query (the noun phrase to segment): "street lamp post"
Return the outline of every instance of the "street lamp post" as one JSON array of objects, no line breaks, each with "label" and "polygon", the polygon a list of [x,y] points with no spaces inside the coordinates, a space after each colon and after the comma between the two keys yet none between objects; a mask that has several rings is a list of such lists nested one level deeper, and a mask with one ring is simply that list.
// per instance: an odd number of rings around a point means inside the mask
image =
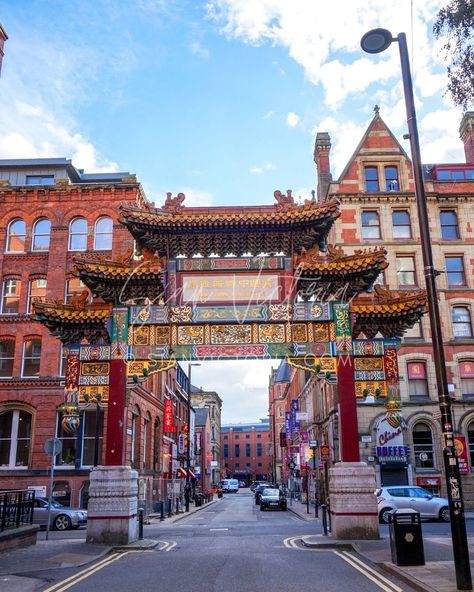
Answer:
[{"label": "street lamp post", "polygon": [[186,459],[186,473],[185,496],[185,511],[189,513],[190,495],[190,477],[189,473],[190,469],[190,448],[191,432],[190,428],[191,414],[191,372],[192,366],[199,366],[202,364],[196,363],[188,363],[188,373],[187,396],[187,416],[188,432],[187,436]]},{"label": "street lamp post", "polygon": [[379,53],[388,48],[393,41],[398,41],[400,57],[413,170],[420,236],[428,303],[430,324],[437,384],[439,406],[441,413],[442,442],[446,482],[450,511],[452,540],[457,586],[461,590],[472,590],[472,585],[460,475],[458,462],[455,450],[453,420],[447,378],[440,316],[437,297],[436,278],[437,272],[434,267],[427,206],[424,186],[412,80],[405,32],[394,38],[388,30],[379,28],[368,32],[361,38],[361,48],[368,53]]}]

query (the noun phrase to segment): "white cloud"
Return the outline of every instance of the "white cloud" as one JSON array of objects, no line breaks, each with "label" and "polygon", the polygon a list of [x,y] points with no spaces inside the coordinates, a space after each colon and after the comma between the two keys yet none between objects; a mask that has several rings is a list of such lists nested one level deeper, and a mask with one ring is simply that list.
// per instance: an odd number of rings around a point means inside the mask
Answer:
[{"label": "white cloud", "polygon": [[275,111],[271,110],[269,110],[263,115],[263,119],[268,119],[272,118],[275,114]]},{"label": "white cloud", "polygon": [[250,172],[257,174],[261,174],[266,171],[273,170],[275,170],[276,166],[274,164],[266,162],[263,166],[254,166],[250,168]]},{"label": "white cloud", "polygon": [[200,42],[196,41],[195,41],[193,42],[192,42],[190,47],[191,51],[191,53],[202,59],[206,59],[209,58],[210,53],[208,49],[203,47]]},{"label": "white cloud", "polygon": [[289,112],[287,115],[286,120],[288,126],[291,127],[296,127],[298,124],[300,120],[299,116],[293,112]]},{"label": "white cloud", "polygon": [[268,415],[268,386],[271,367],[277,368],[280,360],[235,360],[227,361],[203,362],[201,366],[192,368],[192,381],[193,385],[204,390],[216,391],[223,400],[222,415],[222,423],[255,421]]}]

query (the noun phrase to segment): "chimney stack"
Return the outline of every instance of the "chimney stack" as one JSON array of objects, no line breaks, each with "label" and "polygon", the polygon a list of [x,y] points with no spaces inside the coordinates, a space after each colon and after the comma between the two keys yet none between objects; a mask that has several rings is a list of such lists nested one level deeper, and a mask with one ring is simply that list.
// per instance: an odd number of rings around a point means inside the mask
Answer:
[{"label": "chimney stack", "polygon": [[327,132],[318,132],[316,136],[314,155],[314,162],[316,163],[317,171],[317,200],[319,201],[323,200],[326,196],[329,185],[332,180],[332,176],[330,172],[330,161],[329,159],[331,146],[330,137]]},{"label": "chimney stack", "polygon": [[1,74],[1,69],[4,52],[3,53],[4,44],[8,37],[0,22],[0,72]]},{"label": "chimney stack", "polygon": [[460,133],[460,137],[464,145],[465,157],[466,163],[470,164],[474,163],[474,111],[467,111],[463,116],[461,122],[459,131]]}]

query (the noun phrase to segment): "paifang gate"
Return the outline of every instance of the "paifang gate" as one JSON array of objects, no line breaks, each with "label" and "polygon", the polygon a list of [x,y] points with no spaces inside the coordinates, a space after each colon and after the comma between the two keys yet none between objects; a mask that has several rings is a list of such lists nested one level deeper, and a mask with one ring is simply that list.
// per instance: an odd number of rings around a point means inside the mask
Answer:
[{"label": "paifang gate", "polygon": [[286,358],[290,364],[316,373],[335,387],[340,405],[341,462],[358,463],[359,455],[356,399],[369,395],[386,399],[389,413],[397,413],[399,397],[397,357],[398,338],[422,316],[426,307],[426,292],[392,292],[377,286],[371,291],[378,276],[388,265],[384,248],[360,250],[350,254],[330,244],[331,228],[339,213],[337,200],[294,202],[290,191],[285,195],[276,190],[274,205],[235,207],[184,207],[184,195],[168,196],[163,208],[122,206],[121,221],[136,241],[137,253],[117,254],[114,259],[75,257],[75,273],[101,302],[85,303],[86,293],[67,304],[56,302],[35,303],[36,318],[58,336],[68,349],[63,425],[72,431],[77,427],[80,407],[97,397],[108,404],[106,466],[122,466],[124,455],[123,412],[128,388],[132,388],[134,380],[168,369],[181,360],[216,360],[268,358]]}]

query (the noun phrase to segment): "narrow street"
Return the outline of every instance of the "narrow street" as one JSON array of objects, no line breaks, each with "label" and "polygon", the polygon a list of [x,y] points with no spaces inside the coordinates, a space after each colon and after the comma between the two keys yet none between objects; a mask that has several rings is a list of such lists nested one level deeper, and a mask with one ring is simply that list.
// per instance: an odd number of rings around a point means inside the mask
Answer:
[{"label": "narrow street", "polygon": [[145,527],[145,538],[160,540],[159,545],[150,551],[113,553],[92,564],[79,569],[53,570],[35,575],[50,582],[41,587],[42,592],[87,592],[95,590],[120,592],[134,590],[166,590],[170,592],[201,591],[214,592],[299,592],[303,590],[335,592],[347,587],[347,581],[354,592],[373,591],[399,592],[412,589],[407,585],[396,581],[385,573],[378,575],[378,571],[359,558],[355,553],[342,550],[314,550],[305,548],[297,541],[306,534],[314,534],[314,525],[306,523],[290,511],[261,512],[249,490],[244,490],[235,495],[228,495],[221,501],[174,524],[152,525]]}]

